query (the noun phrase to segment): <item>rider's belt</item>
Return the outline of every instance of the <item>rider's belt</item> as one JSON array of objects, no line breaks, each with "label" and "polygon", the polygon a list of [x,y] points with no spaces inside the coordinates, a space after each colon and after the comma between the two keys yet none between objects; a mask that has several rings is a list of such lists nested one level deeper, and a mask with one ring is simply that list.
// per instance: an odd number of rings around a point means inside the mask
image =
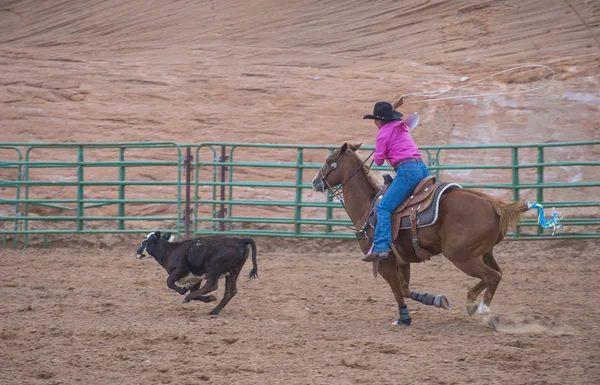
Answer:
[{"label": "rider's belt", "polygon": [[408,158],[401,160],[392,166],[394,169],[403,164],[414,162],[415,163],[421,163],[423,162],[422,158]]}]

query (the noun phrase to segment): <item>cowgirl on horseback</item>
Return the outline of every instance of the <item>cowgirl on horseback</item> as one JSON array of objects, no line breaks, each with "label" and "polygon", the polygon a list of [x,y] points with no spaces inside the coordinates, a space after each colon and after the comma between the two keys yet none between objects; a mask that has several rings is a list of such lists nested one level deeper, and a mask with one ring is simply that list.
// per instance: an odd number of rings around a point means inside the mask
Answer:
[{"label": "cowgirl on horseback", "polygon": [[403,119],[403,114],[394,110],[403,104],[402,97],[392,105],[386,102],[379,102],[374,105],[373,115],[365,115],[362,119],[373,119],[379,130],[376,139],[376,147],[373,161],[379,166],[383,165],[386,159],[395,170],[396,176],[377,206],[377,222],[375,230],[373,252],[362,259],[366,262],[380,261],[388,257],[392,240],[391,227],[391,218],[394,210],[404,202],[411,194],[419,183],[430,174],[427,165],[423,162],[422,155],[411,137],[408,124]]}]

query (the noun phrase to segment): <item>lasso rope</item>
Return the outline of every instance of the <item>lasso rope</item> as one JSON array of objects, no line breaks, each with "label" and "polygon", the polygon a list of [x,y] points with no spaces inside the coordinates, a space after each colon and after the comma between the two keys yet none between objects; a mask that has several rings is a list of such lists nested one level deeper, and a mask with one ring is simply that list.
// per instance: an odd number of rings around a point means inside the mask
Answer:
[{"label": "lasso rope", "polygon": [[[530,64],[532,65],[523,65],[507,69],[459,87],[453,87],[445,90],[422,92],[410,93],[402,95],[398,100],[408,96],[424,96],[429,98],[420,100],[408,102],[403,102],[403,104],[411,104],[431,101],[435,101],[455,99],[476,97],[491,96],[515,94],[531,92],[541,89],[550,85],[554,81],[556,74],[552,68],[544,65]],[[522,68],[544,68],[549,70],[552,74],[551,79],[543,85],[528,90],[493,93],[466,95],[438,98],[436,97],[451,91],[454,91],[469,87],[473,85],[504,73]]]},{"label": "lasso rope", "polygon": [[[514,67],[498,72],[462,86],[436,91],[418,92],[401,95],[398,100],[408,96],[424,96],[428,98],[410,102],[404,102],[401,104],[412,104],[425,102],[477,97],[517,94],[531,92],[539,90],[548,86],[554,81],[556,74],[554,70],[548,66],[535,64],[523,65]],[[551,79],[543,85],[526,90],[505,92],[467,95],[437,98],[437,97],[451,91],[455,91],[466,88],[483,81],[495,77],[504,73],[523,68],[544,68],[548,70],[552,73]],[[552,229],[552,235],[561,227],[559,213],[553,208],[550,220],[546,220],[544,213],[544,207],[540,204],[536,202],[527,202],[528,209],[534,208],[538,208],[538,222],[544,229]]]},{"label": "lasso rope", "polygon": [[536,202],[527,202],[527,206],[529,209],[534,208],[538,208],[538,222],[543,228],[548,229],[552,229],[552,236],[557,229],[561,227],[560,222],[559,214],[553,207],[552,210],[553,212],[550,220],[546,220],[544,213],[544,207],[540,204]]}]

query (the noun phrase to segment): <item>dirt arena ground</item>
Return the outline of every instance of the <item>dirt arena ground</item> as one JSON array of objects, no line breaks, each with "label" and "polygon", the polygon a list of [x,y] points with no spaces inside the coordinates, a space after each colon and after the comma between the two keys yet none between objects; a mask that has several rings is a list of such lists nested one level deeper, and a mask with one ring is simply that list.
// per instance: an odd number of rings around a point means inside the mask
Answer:
[{"label": "dirt arena ground", "polygon": [[353,242],[333,242],[333,253],[317,253],[324,246],[315,242],[260,240],[259,245],[259,281],[240,281],[238,294],[217,318],[206,315],[213,304],[181,303],[182,297],[165,287],[166,274],[154,260],[135,260],[135,246],[110,250],[87,248],[0,250],[3,278],[0,285],[2,323],[0,329],[1,384],[13,384],[376,384],[597,384],[600,379],[599,315],[600,287],[596,274],[600,268],[598,241],[507,242],[498,247],[497,258],[505,273],[491,309],[502,318],[502,329],[493,331],[477,317],[468,318],[464,306],[467,289],[475,283],[440,256],[424,265],[413,266],[411,289],[446,294],[453,304],[449,312],[409,302],[414,324],[407,329],[391,325],[398,313],[391,291],[381,278],[372,279],[370,265],[360,262]]}]

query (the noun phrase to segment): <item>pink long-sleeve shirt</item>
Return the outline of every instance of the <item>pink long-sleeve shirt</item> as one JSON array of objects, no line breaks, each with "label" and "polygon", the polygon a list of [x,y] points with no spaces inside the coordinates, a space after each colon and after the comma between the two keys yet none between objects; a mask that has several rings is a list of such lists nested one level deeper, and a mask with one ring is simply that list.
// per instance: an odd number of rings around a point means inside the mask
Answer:
[{"label": "pink long-sleeve shirt", "polygon": [[388,159],[393,166],[401,160],[409,158],[423,158],[412,138],[409,132],[408,126],[402,121],[395,120],[383,125],[379,130],[376,140],[376,148],[374,156],[375,163],[380,166]]}]

